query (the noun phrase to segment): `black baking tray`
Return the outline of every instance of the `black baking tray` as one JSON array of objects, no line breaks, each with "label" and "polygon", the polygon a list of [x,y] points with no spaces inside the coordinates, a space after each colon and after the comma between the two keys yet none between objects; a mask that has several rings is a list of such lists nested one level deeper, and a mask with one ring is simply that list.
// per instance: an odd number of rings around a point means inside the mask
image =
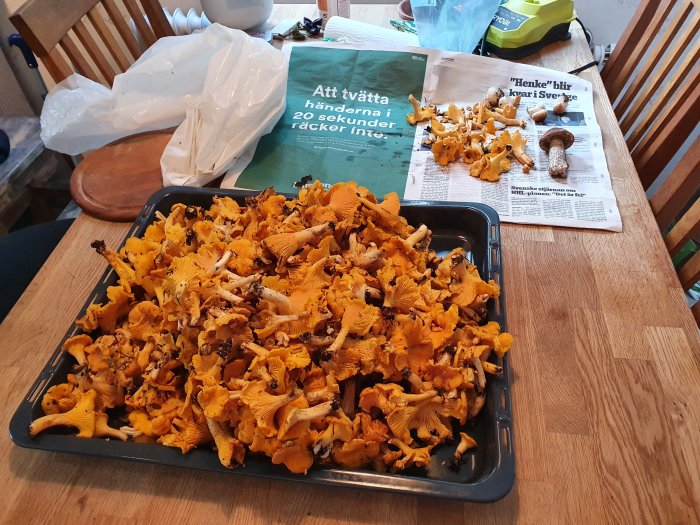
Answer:
[{"label": "black baking tray", "polygon": [[[434,449],[434,458],[426,470],[415,468],[395,474],[330,467],[315,466],[304,476],[289,473],[283,465],[273,465],[267,457],[248,454],[244,465],[233,469],[223,467],[212,449],[198,449],[183,455],[179,450],[156,444],[125,442],[114,440],[77,438],[67,429],[49,429],[33,439],[27,434],[30,422],[43,415],[40,404],[45,391],[53,385],[64,382],[74,363],[72,357],[61,350],[62,341],[32,386],[11,420],[10,435],[14,443],[22,447],[111,458],[117,458],[262,477],[300,481],[326,485],[373,489],[401,493],[487,503],[503,498],[513,487],[515,475],[513,433],[509,380],[510,375],[508,354],[502,359],[503,375],[488,381],[486,402],[480,414],[463,428],[455,427],[455,437],[463,429],[477,440],[478,446],[465,455],[466,462],[457,469],[451,468],[448,461],[456,446],[456,442],[444,444]],[[426,224],[433,232],[431,247],[442,256],[457,246],[463,247],[484,278],[493,279],[501,285],[501,296],[490,304],[490,320],[498,321],[505,332],[505,299],[500,246],[499,217],[492,208],[481,204],[420,201],[402,202],[401,214],[413,225]],[[258,193],[253,191],[198,188],[168,187],[153,194],[126,236],[140,236],[154,219],[156,211],[167,214],[175,203],[209,207],[214,195],[229,195],[243,205],[245,197]],[[117,275],[108,267],[81,311],[81,317],[89,305],[106,300],[106,288],[116,283]],[[72,325],[63,340],[78,333],[79,329]],[[87,245],[84,249],[87,257],[89,252]]]}]

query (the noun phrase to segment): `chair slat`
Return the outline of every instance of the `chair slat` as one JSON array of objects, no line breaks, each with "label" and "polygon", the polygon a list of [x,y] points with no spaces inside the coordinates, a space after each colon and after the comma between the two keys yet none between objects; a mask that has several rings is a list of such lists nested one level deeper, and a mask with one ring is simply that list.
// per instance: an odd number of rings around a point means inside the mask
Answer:
[{"label": "chair slat", "polygon": [[118,66],[121,72],[125,71],[129,66],[131,62],[126,56],[119,44],[116,40],[111,30],[110,30],[101,14],[96,7],[88,12],[88,18]]},{"label": "chair slat", "polygon": [[648,143],[651,134],[650,130],[656,131],[665,124],[662,114],[667,118],[669,113],[674,114],[678,108],[692,91],[693,83],[699,79],[697,68],[687,82],[685,78],[675,76],[671,79],[666,79],[661,90],[655,94],[654,100],[646,107],[645,111],[629,135],[625,139],[629,150],[633,152],[640,143]]},{"label": "chair slat", "polygon": [[700,200],[696,200],[689,210],[685,213],[667,235],[665,241],[671,256],[675,256],[685,245],[688,241],[700,228]]},{"label": "chair slat", "polygon": [[134,58],[141,56],[141,50],[137,41],[136,40],[125,19],[114,0],[102,0],[102,3],[110,19],[115,26],[119,34],[122,38],[127,48]]},{"label": "chair slat", "polygon": [[54,47],[49,54],[41,59],[52,78],[56,83],[60,82],[72,74],[72,70],[61,54],[58,46],[54,46]]},{"label": "chair slat", "polygon": [[[24,2],[14,2],[21,5],[10,17],[10,21],[20,33],[34,53],[41,58],[48,56],[62,38],[84,14],[100,0],[52,0],[48,3],[44,0],[28,0]],[[47,3],[51,5],[47,9]],[[61,16],[56,16],[59,12]]]},{"label": "chair slat", "polygon": [[[700,15],[696,15],[679,39],[671,55],[664,60],[664,65],[652,78],[636,98],[633,106],[620,124],[623,134],[627,134],[635,122],[647,107],[657,90],[664,84],[669,83],[674,84],[675,79],[685,78],[697,62],[697,58],[700,53],[700,40],[696,40],[695,44],[692,48],[688,48],[700,29]],[[676,64],[677,68],[671,79],[667,77]],[[681,56],[685,56],[681,63],[676,63]]]},{"label": "chair slat", "polygon": [[684,290],[689,290],[694,284],[700,280],[700,252],[696,252],[679,270],[679,277]]},{"label": "chair slat", "polygon": [[136,27],[147,47],[149,47],[155,43],[156,39],[155,34],[145,19],[143,14],[136,0],[123,0],[124,4],[132,18]]},{"label": "chair slat", "polygon": [[637,9],[633,16],[627,29],[621,36],[606,64],[601,73],[601,77],[607,90],[609,81],[615,78],[619,75],[619,71],[624,64],[651,21],[658,6],[656,1],[648,0],[641,0]]},{"label": "chair slat", "polygon": [[674,102],[666,106],[665,110],[659,112],[659,116],[650,130],[644,137],[632,153],[632,158],[645,188],[649,187],[653,181],[668,163],[688,137],[697,124],[697,116],[700,112],[700,68],[696,68],[691,77],[674,97]]},{"label": "chair slat", "polygon": [[696,321],[700,326],[700,302],[697,302],[691,309],[691,310]]},{"label": "chair slat", "polygon": [[700,137],[697,137],[686,153],[650,199],[650,204],[662,232],[679,215],[681,210],[695,194],[700,187]]},{"label": "chair slat", "polygon": [[93,38],[84,22],[80,19],[73,28],[76,35],[102,75],[107,82],[107,86],[111,87],[115,74],[115,72]]},{"label": "chair slat", "polygon": [[78,73],[97,82],[101,82],[100,78],[90,65],[81,52],[68,32],[60,41],[60,44],[64,50]]},{"label": "chair slat", "polygon": [[158,0],[140,0],[141,5],[157,38],[175,35],[173,28],[168,21]]},{"label": "chair slat", "polygon": [[639,63],[645,51],[648,47],[650,43],[658,33],[664,22],[668,17],[674,6],[674,0],[663,0],[657,9],[650,23],[641,34],[631,52],[622,65],[618,74],[608,79],[605,86],[611,101],[616,101],[619,96],[621,91],[632,76],[632,72]]},{"label": "chair slat", "polygon": [[[669,21],[667,26],[654,47],[648,54],[641,65],[636,68],[636,74],[631,83],[627,86],[623,95],[618,103],[615,107],[615,112],[618,118],[621,119],[639,92],[641,88],[649,78],[663,56],[669,51],[672,53],[679,48],[672,45],[673,41],[677,37],[688,17],[692,11],[692,6],[688,5],[681,8],[671,21]],[[673,58],[664,60],[667,66],[676,62]],[[681,52],[686,46],[680,46]]]}]

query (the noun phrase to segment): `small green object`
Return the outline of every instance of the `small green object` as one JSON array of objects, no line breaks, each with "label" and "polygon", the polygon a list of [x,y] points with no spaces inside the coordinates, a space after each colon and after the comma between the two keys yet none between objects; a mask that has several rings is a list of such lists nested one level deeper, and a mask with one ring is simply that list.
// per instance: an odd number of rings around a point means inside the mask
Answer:
[{"label": "small green object", "polygon": [[417,34],[417,31],[415,23],[416,22],[399,19],[390,19],[390,23],[395,29],[399,31],[413,34]]},{"label": "small green object", "polygon": [[293,40],[298,41],[302,41],[307,39],[309,35],[308,34],[305,30],[298,28],[291,32],[290,36]]},{"label": "small green object", "polygon": [[683,264],[687,260],[698,251],[698,246],[693,240],[689,240],[683,247],[672,259],[675,268],[680,268]]},{"label": "small green object", "polygon": [[547,44],[560,40],[566,40],[570,38],[569,27],[570,22],[575,19],[573,0],[502,0],[501,4],[492,21],[487,33],[486,42],[486,49],[490,52],[507,59],[518,59],[529,55],[539,50]]}]

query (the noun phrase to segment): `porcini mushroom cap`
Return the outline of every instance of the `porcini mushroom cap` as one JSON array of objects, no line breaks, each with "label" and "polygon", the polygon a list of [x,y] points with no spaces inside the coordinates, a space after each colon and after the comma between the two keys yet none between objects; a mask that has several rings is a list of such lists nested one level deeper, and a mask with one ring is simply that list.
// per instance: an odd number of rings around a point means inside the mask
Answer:
[{"label": "porcini mushroom cap", "polygon": [[541,138],[539,142],[541,149],[548,153],[549,151],[552,140],[558,139],[562,141],[564,145],[564,149],[568,149],[574,142],[574,135],[568,131],[562,128],[550,128]]}]

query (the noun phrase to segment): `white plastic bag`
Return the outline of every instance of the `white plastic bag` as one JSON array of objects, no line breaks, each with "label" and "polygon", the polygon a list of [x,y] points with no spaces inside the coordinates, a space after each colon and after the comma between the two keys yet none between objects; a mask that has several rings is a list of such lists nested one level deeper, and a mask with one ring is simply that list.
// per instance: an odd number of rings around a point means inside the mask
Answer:
[{"label": "white plastic bag", "polygon": [[250,160],[260,137],[270,132],[284,112],[288,66],[282,53],[260,39],[248,37],[245,33],[239,32],[242,37],[219,51],[212,58],[200,99],[189,108],[184,122],[179,126],[165,150],[161,160],[164,185],[182,185],[201,186],[216,178],[235,165],[236,171],[240,172]]},{"label": "white plastic bag", "polygon": [[[41,136],[47,148],[73,155],[95,149],[120,138],[142,132],[178,126],[183,120],[188,107],[199,100],[210,64],[217,53],[228,46],[243,50],[247,40],[255,40],[242,32],[214,24],[202,32],[185,36],[161,38],[152,46],[124,73],[116,76],[111,90],[76,73],[58,84],[47,97],[41,115]],[[281,53],[258,39],[275,57]]]}]

